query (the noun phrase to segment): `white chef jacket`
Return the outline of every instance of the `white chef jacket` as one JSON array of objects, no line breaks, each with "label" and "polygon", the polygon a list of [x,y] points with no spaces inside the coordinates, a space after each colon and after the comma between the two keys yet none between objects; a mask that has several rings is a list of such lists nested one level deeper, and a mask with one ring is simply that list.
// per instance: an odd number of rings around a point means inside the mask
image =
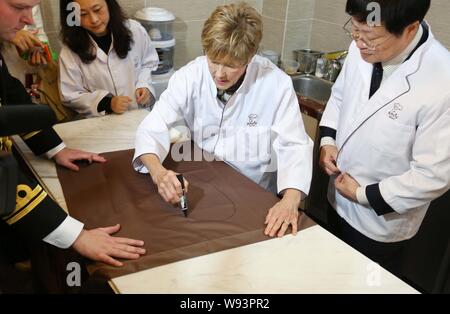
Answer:
[{"label": "white chef jacket", "polygon": [[61,95],[64,105],[87,117],[106,114],[97,112],[98,103],[107,95],[118,96],[127,96],[133,99],[131,109],[137,108],[137,103],[135,97],[135,91],[139,88],[147,88],[154,95],[154,89],[151,85],[151,72],[156,69],[159,61],[158,56],[145,29],[137,22],[131,19],[126,22],[132,34],[132,47],[125,59],[121,59],[116,53],[112,44],[108,55],[91,39],[96,49],[96,59],[86,65],[68,46],[63,46],[59,56],[60,76],[60,87]]},{"label": "white chef jacket", "polygon": [[[431,202],[450,189],[450,52],[436,41],[430,30],[428,40],[417,49],[410,59],[406,61],[384,81],[377,92],[369,100],[369,93],[373,66],[362,59],[354,41],[351,45],[346,62],[341,74],[333,87],[332,94],[319,125],[337,130],[336,144],[339,151],[337,165],[340,170],[350,174],[362,186],[371,186],[379,197],[372,198],[371,206],[364,206],[346,199],[335,190],[333,177],[330,181],[328,199],[339,215],[354,228],[371,239],[382,242],[396,242],[409,239],[416,234]],[[379,216],[372,207],[379,201],[385,201],[395,212]]]},{"label": "white chef jacket", "polygon": [[175,73],[169,81],[168,89],[164,92],[152,111],[141,124],[137,132],[133,166],[137,171],[148,172],[138,157],[150,153],[156,154],[162,162],[166,157],[170,149],[169,128],[179,120],[184,120],[194,141],[199,147],[223,160],[249,178],[272,192],[280,192],[288,188],[300,190],[305,194],[309,193],[312,170],[312,155],[313,143],[305,131],[296,94],[290,77],[280,70],[267,59],[256,55],[248,65],[242,85],[225,105],[217,98],[217,88],[209,71],[206,56],[199,57]]}]

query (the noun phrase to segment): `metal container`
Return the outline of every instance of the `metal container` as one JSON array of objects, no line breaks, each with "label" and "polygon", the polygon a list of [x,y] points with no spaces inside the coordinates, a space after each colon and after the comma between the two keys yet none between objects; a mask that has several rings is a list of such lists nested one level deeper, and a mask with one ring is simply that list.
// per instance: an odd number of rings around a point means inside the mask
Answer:
[{"label": "metal container", "polygon": [[271,50],[265,50],[261,52],[260,51],[260,55],[267,58],[273,63],[278,66],[279,64],[280,59],[280,55],[276,52]]},{"label": "metal container", "polygon": [[332,82],[335,82],[340,73],[342,66],[339,60],[327,60],[327,63],[326,72],[323,78]]},{"label": "metal container", "polygon": [[299,71],[306,74],[314,74],[316,69],[317,61],[323,54],[323,52],[309,49],[301,49],[297,50],[294,50],[294,54],[296,58],[296,59],[300,64]]}]

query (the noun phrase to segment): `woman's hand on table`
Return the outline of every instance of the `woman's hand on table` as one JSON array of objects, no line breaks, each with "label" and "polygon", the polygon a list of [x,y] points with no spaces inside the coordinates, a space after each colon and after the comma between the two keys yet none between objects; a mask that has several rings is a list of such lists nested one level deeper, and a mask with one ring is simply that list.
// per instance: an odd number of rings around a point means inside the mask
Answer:
[{"label": "woman's hand on table", "polygon": [[122,114],[129,110],[128,109],[131,104],[132,100],[130,97],[126,96],[114,96],[111,101],[111,109],[114,113],[121,114]]},{"label": "woman's hand on table", "polygon": [[264,232],[267,236],[273,237],[276,235],[280,237],[284,236],[289,226],[292,225],[292,234],[295,235],[297,234],[298,226],[299,208],[302,197],[302,192],[294,189],[287,189],[284,194],[282,200],[277,203],[273,207],[269,209],[269,213],[266,217],[265,223],[267,226]]}]

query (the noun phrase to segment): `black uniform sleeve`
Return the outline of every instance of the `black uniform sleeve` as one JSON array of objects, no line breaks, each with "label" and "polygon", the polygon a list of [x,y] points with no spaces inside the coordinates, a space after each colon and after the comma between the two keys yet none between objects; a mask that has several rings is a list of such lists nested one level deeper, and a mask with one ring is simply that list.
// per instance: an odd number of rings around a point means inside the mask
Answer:
[{"label": "black uniform sleeve", "polygon": [[[4,221],[14,229],[25,239],[29,241],[40,241],[57,228],[67,218],[67,213],[60,207],[48,196],[46,192],[36,181],[26,174],[23,170],[19,169],[19,175],[17,189],[15,210],[7,216],[1,217]],[[0,55],[0,97],[2,106],[31,103],[31,100],[21,83],[10,75]],[[49,129],[29,134],[25,134],[25,141],[35,153],[39,155],[48,151],[60,144],[62,141],[53,129]]]},{"label": "black uniform sleeve", "polygon": [[366,187],[366,195],[369,202],[369,203],[374,210],[377,214],[378,216],[382,216],[391,213],[395,212],[395,210],[386,202],[381,194],[379,186],[379,184],[374,184]]},{"label": "black uniform sleeve", "polygon": [[17,187],[16,206],[14,212],[9,215],[2,218],[5,222],[18,232],[24,239],[30,242],[35,242],[40,241],[57,228],[67,217],[67,213],[53,201],[43,188],[33,179],[27,176],[23,171],[19,171],[19,179]]},{"label": "black uniform sleeve", "polygon": [[25,134],[21,134],[22,138],[35,155],[39,156],[49,151],[57,146],[62,143],[62,139],[59,136],[52,128],[30,133]]},{"label": "black uniform sleeve", "polygon": [[[21,82],[9,74],[6,64],[3,61],[0,69],[1,73],[0,80],[0,96],[2,100],[2,105],[6,105],[11,106],[21,104],[31,104],[32,101]],[[61,144],[62,140],[52,128],[20,135],[35,155],[40,155],[47,152]]]},{"label": "black uniform sleeve", "polygon": [[330,137],[336,140],[337,131],[331,128],[327,127],[320,126],[322,127],[319,128],[320,132],[320,137],[321,139],[325,137]]}]

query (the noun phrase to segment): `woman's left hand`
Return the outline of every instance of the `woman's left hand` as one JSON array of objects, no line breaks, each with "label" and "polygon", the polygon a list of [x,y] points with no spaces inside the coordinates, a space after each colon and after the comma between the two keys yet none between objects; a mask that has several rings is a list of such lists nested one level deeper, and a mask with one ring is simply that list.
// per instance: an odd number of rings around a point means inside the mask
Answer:
[{"label": "woman's left hand", "polygon": [[271,208],[270,209],[265,221],[265,223],[267,226],[264,233],[272,238],[276,235],[280,237],[284,236],[289,226],[292,225],[292,234],[296,236],[298,228],[299,206],[301,201],[301,197],[302,193],[300,191],[292,189],[288,189],[285,193],[282,200],[280,201]]},{"label": "woman's left hand", "polygon": [[138,88],[136,91],[135,96],[136,94],[136,100],[139,105],[144,105],[149,103],[150,101],[151,94],[149,90],[146,88]]}]

